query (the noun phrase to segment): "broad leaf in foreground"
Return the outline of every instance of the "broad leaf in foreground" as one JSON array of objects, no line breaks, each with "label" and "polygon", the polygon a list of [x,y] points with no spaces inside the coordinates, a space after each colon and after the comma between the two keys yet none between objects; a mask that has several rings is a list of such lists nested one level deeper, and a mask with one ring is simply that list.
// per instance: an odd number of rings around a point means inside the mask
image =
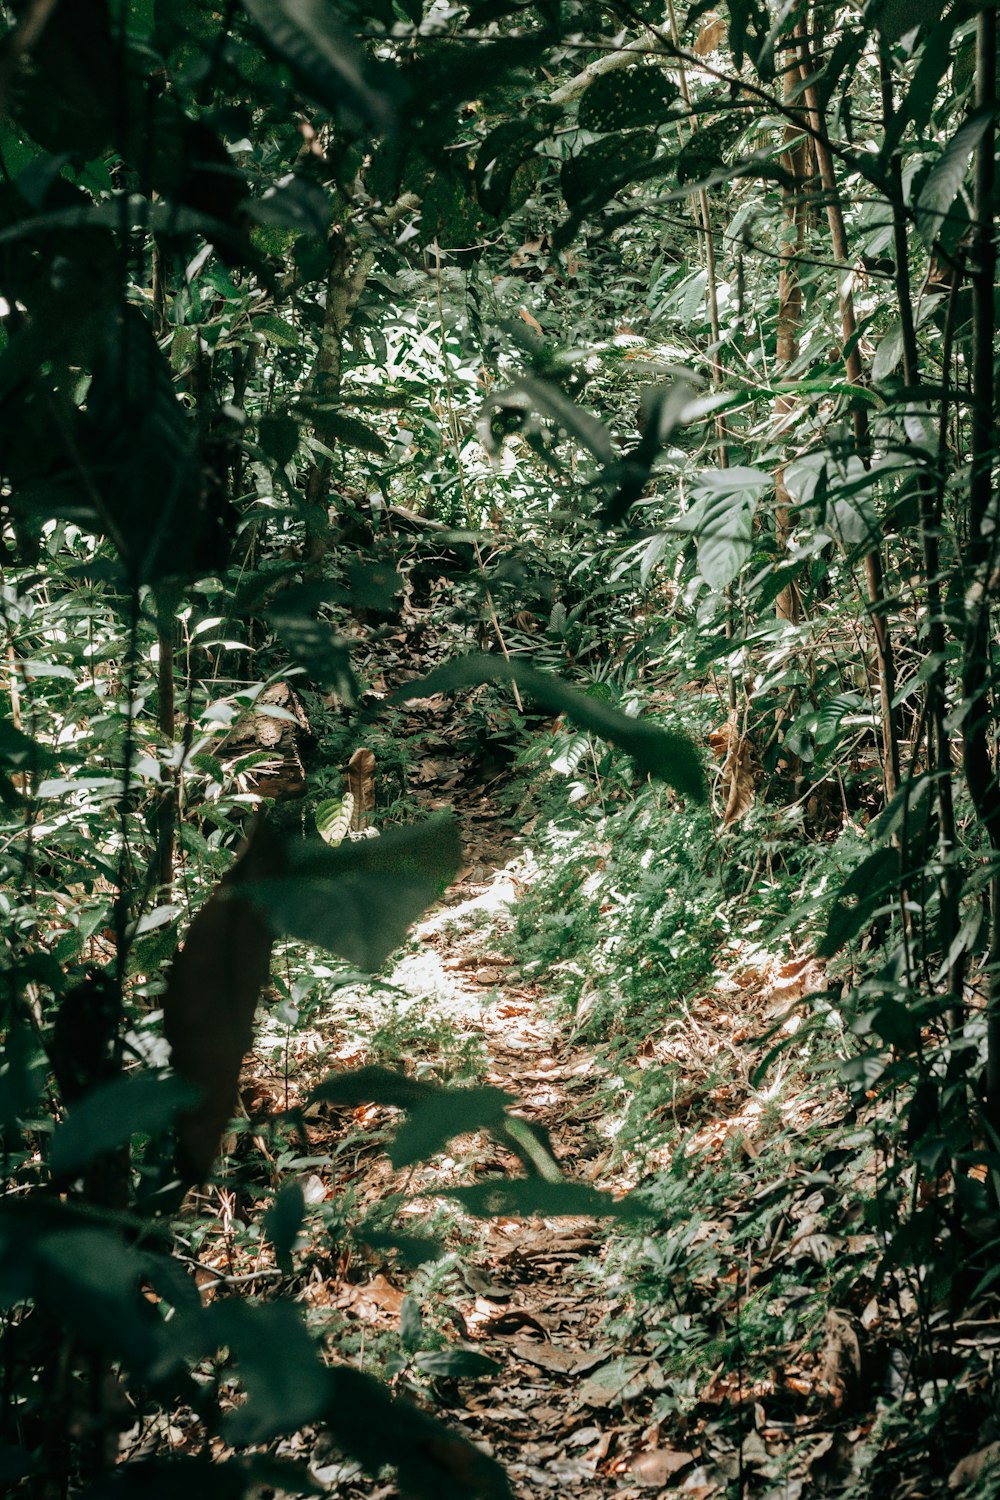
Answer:
[{"label": "broad leaf in foreground", "polygon": [[588,1185],[564,1179],[555,1183],[539,1177],[479,1182],[468,1186],[440,1187],[428,1192],[425,1196],[445,1196],[456,1200],[466,1212],[480,1217],[511,1216],[550,1218],[562,1216],[636,1218],[649,1216],[654,1210],[629,1198],[619,1199]]},{"label": "broad leaf in foreground", "polygon": [[272,935],[246,897],[246,882],[269,873],[281,864],[281,845],[265,824],[259,823],[239,860],[192,922],[186,940],[171,967],[163,1002],[164,1031],[171,1048],[171,1061],[175,1072],[195,1087],[202,1102],[182,1114],[178,1123],[178,1164],[183,1175],[194,1183],[208,1176],[233,1109],[242,1059],[252,1044],[254,1015],[261,991],[269,976]]},{"label": "broad leaf in foreground", "polygon": [[624,749],[635,762],[638,773],[662,780],[698,804],[706,800],[706,784],[701,762],[694,745],[684,734],[634,719],[565,682],[515,660],[472,652],[445,664],[424,677],[407,683],[393,694],[392,702],[404,702],[489,682],[514,681],[523,692],[556,714],[564,715],[582,729],[593,733]]},{"label": "broad leaf in foreground", "polygon": [[265,913],[274,933],[336,952],[361,969],[374,972],[403,941],[411,924],[419,918],[461,866],[461,845],[457,823],[446,813],[417,825],[388,832],[380,838],[331,847],[317,840],[286,846],[283,871],[273,877],[255,881],[247,893]]}]

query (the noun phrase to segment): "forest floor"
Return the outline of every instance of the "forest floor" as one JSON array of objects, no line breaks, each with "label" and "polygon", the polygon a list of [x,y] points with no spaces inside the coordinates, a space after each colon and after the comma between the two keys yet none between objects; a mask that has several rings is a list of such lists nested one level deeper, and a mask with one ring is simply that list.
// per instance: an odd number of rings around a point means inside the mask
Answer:
[{"label": "forest floor", "polygon": [[[463,821],[467,864],[388,969],[375,979],[320,973],[294,1027],[264,1026],[243,1093],[250,1117],[295,1109],[321,1079],[374,1063],[439,1083],[497,1086],[513,1098],[512,1112],[545,1132],[565,1177],[619,1198],[657,1184],[659,1214],[650,1223],[562,1216],[472,1215],[446,1196],[451,1187],[523,1178],[522,1162],[486,1131],[460,1136],[425,1164],[396,1171],[386,1153],[401,1114],[387,1105],[311,1106],[306,1113],[307,1144],[271,1157],[271,1191],[293,1174],[308,1207],[300,1270],[284,1278],[333,1358],[388,1378],[399,1391],[420,1400],[503,1463],[515,1496],[638,1497],[668,1490],[700,1499],[751,1494],[782,1500],[870,1494],[864,1473],[888,1449],[904,1466],[884,1488],[896,1500],[976,1489],[998,1446],[955,1434],[928,1467],[926,1436],[913,1429],[932,1340],[915,1359],[914,1316],[919,1286],[874,1270],[887,1242],[868,1212],[878,1190],[878,1160],[832,1075],[830,1029],[759,1072],[777,1037],[796,1040],[804,996],[823,991],[827,976],[807,952],[769,951],[746,935],[726,941],[709,982],[665,1010],[655,1032],[605,1043],[560,994],[558,964],[522,963],[516,914],[545,874],[540,822],[516,778],[447,751],[450,705],[428,701],[411,709],[437,749],[410,768],[409,793],[423,809],[451,805]],[[199,1255],[208,1296],[274,1269],[268,1245],[243,1233],[234,1189]],[[278,1453],[307,1463],[316,1482],[346,1500],[391,1500],[396,1484],[370,1478],[308,1429],[281,1443]],[[657,1074],[665,1079],[649,1144],[621,1128],[637,1089]],[[384,1248],[393,1239],[436,1238],[443,1250],[423,1264]],[[974,1360],[962,1400],[977,1402],[987,1371]],[[886,1401],[907,1416],[903,1426],[880,1431]]]},{"label": "forest floor", "polygon": [[[620,1268],[606,1264],[617,1231],[594,1218],[469,1217],[437,1195],[452,1185],[524,1175],[518,1159],[484,1132],[460,1138],[429,1164],[397,1173],[384,1150],[399,1113],[382,1105],[312,1110],[307,1153],[298,1164],[307,1202],[354,1218],[411,1234],[437,1234],[448,1254],[433,1267],[412,1271],[391,1258],[357,1252],[357,1234],[330,1257],[317,1256],[301,1294],[333,1354],[400,1382],[503,1462],[515,1495],[638,1496],[669,1488],[698,1497],[769,1490],[793,1500],[825,1465],[843,1466],[848,1436],[831,1435],[828,1417],[857,1378],[858,1342],[848,1317],[835,1314],[824,1340],[791,1339],[781,1372],[756,1385],[723,1348],[699,1373],[700,1388],[685,1417],[664,1415],[669,1377],[641,1338],[623,1348],[608,1322],[635,1298]],[[467,864],[438,907],[418,925],[405,952],[378,981],[341,985],[285,1049],[261,1058],[246,1097],[251,1108],[296,1104],[321,1077],[376,1061],[413,1074],[496,1086],[514,1097],[514,1113],[544,1129],[565,1175],[618,1197],[670,1166],[671,1149],[641,1156],[615,1147],[623,1092],[621,1061],[579,1034],[578,1019],[551,995],[544,973],[523,973],[512,937],[515,908],[539,874],[528,823],[466,764],[455,760],[440,752],[411,769],[411,792],[423,806],[453,805],[464,822]],[[733,1218],[711,1217],[683,1234],[695,1247],[730,1237],[736,1219],[757,1217],[762,1188],[753,1136],[768,1111],[767,1091],[752,1088],[750,1075],[763,1050],[749,1041],[823,978],[808,960],[782,961],[738,942],[710,994],[691,996],[682,1019],[665,1017],[661,1035],[636,1039],[634,1067],[640,1071],[669,1063],[674,1071],[673,1116],[689,1124],[684,1150],[726,1164]],[[789,1259],[833,1254],[822,1226],[823,1195],[804,1163],[790,1164],[793,1174],[782,1185],[792,1216],[779,1219],[760,1265],[737,1250],[720,1281],[707,1267],[702,1290],[716,1320],[720,1294],[739,1335],[740,1302]],[[306,1432],[283,1446],[339,1495],[385,1500],[396,1494],[324,1450]],[[843,1104],[825,1085],[795,1094],[784,1105],[786,1134],[835,1132]],[[434,1357],[457,1347],[494,1360],[495,1373],[476,1379],[434,1377]],[[446,706],[429,704],[421,710],[446,722]],[[653,1231],[671,1240],[677,1227],[665,1223]],[[818,1388],[825,1398],[807,1415]]]}]

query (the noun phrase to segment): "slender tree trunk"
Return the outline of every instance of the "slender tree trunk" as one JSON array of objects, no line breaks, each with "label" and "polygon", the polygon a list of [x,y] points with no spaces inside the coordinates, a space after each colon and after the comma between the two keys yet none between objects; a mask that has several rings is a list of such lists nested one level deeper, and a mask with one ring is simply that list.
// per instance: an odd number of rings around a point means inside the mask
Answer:
[{"label": "slender tree trunk", "polygon": [[[372,251],[362,251],[352,267],[352,240],[345,227],[335,226],[329,241],[331,260],[327,278],[325,314],[319,348],[311,379],[310,396],[316,402],[333,405],[340,395],[345,337],[374,261]],[[330,526],[328,505],[331,469],[330,459],[314,460],[305,477],[305,532],[304,575],[317,580],[322,574],[323,558],[329,544]],[[333,435],[325,432],[322,411],[314,413],[313,424],[319,436],[331,447]]]},{"label": "slender tree trunk", "polygon": [[[951,1019],[953,1028],[961,1021],[959,1012],[964,980],[964,955],[955,942],[959,929],[960,872],[957,863],[957,836],[953,797],[951,740],[947,725],[946,672],[946,639],[941,588],[939,540],[941,520],[938,486],[926,470],[918,476],[921,545],[928,619],[928,643],[931,667],[926,690],[926,711],[929,730],[929,768],[934,775],[938,807],[938,844],[941,866],[939,942],[944,955],[951,955],[948,983],[953,1002]],[[916,390],[921,376],[913,308],[907,233],[900,155],[896,151],[890,160],[896,298],[902,339],[903,372],[907,388]],[[894,115],[891,60],[884,45],[879,54],[884,127],[889,132]]]},{"label": "slender tree trunk", "polygon": [[[797,268],[804,244],[806,205],[805,190],[810,177],[810,152],[801,130],[791,121],[786,121],[781,163],[789,178],[781,186],[782,209],[776,343],[776,378],[798,357],[802,306],[802,292]],[[786,462],[783,455],[775,466],[775,530],[779,553],[785,553],[791,530],[791,499],[785,483]],[[797,623],[801,617],[801,594],[793,580],[780,591],[775,604],[777,618]],[[774,434],[779,443],[783,442],[797,404],[793,395],[780,394],[774,403]],[[783,75],[783,94],[786,105],[794,104],[799,75],[794,54]]]},{"label": "slender tree trunk", "polygon": [[[172,884],[177,825],[179,816],[179,785],[180,767],[172,766],[170,785],[160,794],[156,816],[157,837],[156,854],[156,880],[162,896],[168,899]],[[157,704],[158,727],[165,741],[173,746],[176,735],[176,719],[174,685],[176,624],[172,616],[167,623],[161,621],[158,627]]]},{"label": "slender tree trunk", "polygon": [[[997,37],[995,0],[979,12],[977,27],[976,108],[990,116],[976,152],[971,280],[973,320],[972,333],[971,461],[969,501],[969,582],[966,593],[966,634],[963,685],[966,707],[964,727],[964,765],[970,793],[988,838],[994,872],[1000,865],[1000,795],[994,762],[995,719],[990,690],[992,644],[990,622],[996,555],[996,532],[992,480],[995,453],[994,300],[996,257],[993,193],[997,78],[996,53]],[[989,984],[987,1086],[987,1114],[994,1131],[1000,1132],[1000,877],[995,872],[991,884],[991,935],[988,964]]]},{"label": "slender tree trunk", "polygon": [[[711,368],[713,389],[722,390],[724,374],[721,356],[721,328],[719,314],[716,244],[708,192],[705,187],[699,187],[695,199],[696,217],[704,249],[706,276],[706,299],[712,344]],[[693,134],[697,132],[697,117],[694,113],[685,64],[681,53],[680,40],[673,0],[668,0],[668,17],[672,44],[678,56],[678,74],[680,90]],[[728,436],[724,417],[718,412],[715,417],[718,462],[722,469],[729,465]]]},{"label": "slender tree trunk", "polygon": [[[839,289],[843,358],[846,373],[851,384],[861,385],[864,378],[858,346],[857,327],[853,298],[847,276],[851,269],[845,224],[821,102],[815,85],[806,22],[800,21],[796,28],[799,63],[809,113],[834,258],[842,269]],[[887,801],[895,794],[901,775],[894,703],[895,683],[893,655],[887,617],[881,550],[878,544],[871,547],[863,561],[875,647],[882,720],[883,764]],[[855,403],[853,415],[856,446],[863,462],[870,462],[867,411],[863,404]]]}]

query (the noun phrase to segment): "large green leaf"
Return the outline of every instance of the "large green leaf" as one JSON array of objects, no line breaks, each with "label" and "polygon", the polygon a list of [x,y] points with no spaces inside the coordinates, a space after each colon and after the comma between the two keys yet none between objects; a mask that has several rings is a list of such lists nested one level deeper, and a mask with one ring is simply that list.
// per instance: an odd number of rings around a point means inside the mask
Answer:
[{"label": "large green leaf", "polygon": [[404,939],[411,924],[419,918],[461,866],[461,844],[457,822],[444,813],[411,827],[394,830],[379,838],[330,847],[317,840],[291,844],[287,849],[285,870],[277,877],[248,884],[244,892],[265,912],[275,933],[334,951],[364,970],[375,971]]},{"label": "large green leaf", "polygon": [[477,197],[483,208],[498,219],[522,205],[537,179],[538,164],[532,155],[543,133],[538,126],[528,120],[506,121],[490,132],[480,147],[476,158],[475,177]]},{"label": "large green leaf", "polygon": [[482,1129],[497,1130],[502,1124],[506,1107],[514,1103],[514,1098],[495,1086],[439,1089],[413,1108],[408,1120],[398,1129],[389,1150],[390,1161],[398,1169],[430,1158],[443,1148],[453,1137]]},{"label": "large green leaf", "polygon": [[391,125],[393,113],[388,90],[392,76],[389,70],[375,72],[371,64],[364,58],[338,16],[336,7],[321,0],[243,0],[244,6],[271,48],[290,68],[302,91],[336,117],[352,116],[359,122],[380,131]]},{"label": "large green leaf", "polygon": [[0,1274],[6,1283],[8,1266],[2,1263],[23,1256],[30,1264],[31,1284],[24,1287],[22,1298],[31,1297],[65,1328],[90,1345],[124,1361],[135,1374],[158,1379],[180,1362],[181,1354],[168,1326],[139,1289],[151,1281],[151,1257],[122,1241],[116,1230],[85,1223],[71,1213],[55,1216],[50,1226],[31,1223],[30,1204],[29,1212],[21,1226],[23,1239],[7,1246],[0,1260]]},{"label": "large green leaf", "polygon": [[500,1373],[502,1367],[494,1360],[476,1350],[465,1348],[453,1347],[448,1349],[420,1352],[415,1355],[412,1363],[424,1373],[432,1377],[455,1379],[468,1378],[480,1378]]},{"label": "large green leaf", "polygon": [[422,1500],[510,1500],[510,1488],[501,1466],[459,1433],[406,1399],[394,1398],[379,1380],[340,1365],[328,1372],[329,1401],[325,1421],[334,1441],[374,1473],[387,1463],[398,1467],[401,1491]]},{"label": "large green leaf", "polygon": [[103,348],[95,361],[87,398],[85,460],[87,483],[84,492],[93,502],[100,528],[112,539],[135,582],[151,583],[165,576],[186,574],[224,562],[225,537],[221,529],[222,519],[204,505],[196,429],[176,394],[170,368],[140,310],[126,305],[119,319],[108,328]]},{"label": "large green leaf", "polygon": [[916,204],[916,220],[919,233],[929,247],[934,243],[965,179],[971,157],[993,117],[993,109],[978,112],[965,122],[953,135],[921,187]]},{"label": "large green leaf", "polygon": [[384,438],[369,425],[357,418],[346,414],[336,406],[304,397],[296,408],[310,418],[320,438],[328,444],[337,443],[382,457],[387,456],[389,450]]},{"label": "large green leaf", "polygon": [[113,1080],[94,1089],[75,1105],[65,1122],[56,1129],[51,1143],[50,1166],[56,1176],[75,1173],[99,1156],[127,1144],[137,1131],[153,1137],[166,1129],[180,1111],[198,1102],[198,1090],[180,1077],[140,1070],[131,1075]]},{"label": "large green leaf", "polygon": [[240,1379],[247,1394],[246,1402],[228,1415],[223,1427],[224,1434],[233,1444],[261,1443],[316,1421],[323,1415],[328,1403],[328,1372],[318,1358],[317,1349],[293,1303],[250,1304],[244,1301],[229,1300],[215,1303],[195,1327],[195,1349],[205,1353],[226,1346],[237,1362]]},{"label": "large green leaf", "polygon": [[423,678],[412,680],[393,694],[392,701],[402,702],[489,682],[515,682],[524,693],[554,713],[566,716],[580,728],[592,732],[625,750],[633,759],[640,774],[664,781],[699,804],[705,801],[707,794],[704,774],[698,753],[686,735],[631,718],[603,702],[560,680],[515,659],[472,653],[442,665]]},{"label": "large green leaf", "polygon": [[56,762],[51,749],[41,744],[24,733],[7,717],[0,720],[0,766],[9,771],[34,771],[48,769]]},{"label": "large green leaf", "polygon": [[702,472],[693,490],[697,500],[678,527],[696,534],[699,570],[710,587],[720,592],[734,579],[749,558],[752,548],[752,528],[758,495],[774,480],[762,471],[744,466]]},{"label": "large green leaf", "polygon": [[276,1263],[285,1274],[291,1274],[293,1267],[292,1252],[298,1239],[305,1216],[305,1198],[301,1184],[296,1178],[283,1184],[264,1216],[263,1228],[274,1249]]},{"label": "large green leaf", "polygon": [[893,43],[915,28],[935,20],[940,16],[942,8],[941,0],[874,0],[865,7],[865,24],[876,26],[886,42]]},{"label": "large green leaf", "polygon": [[371,1102],[402,1109],[409,1109],[431,1096],[436,1088],[433,1084],[378,1065],[370,1065],[358,1069],[332,1074],[313,1089],[308,1102],[325,1102],[338,1106],[354,1107]]},{"label": "large green leaf", "polygon": [[678,97],[679,87],[660,67],[637,64],[627,69],[616,69],[599,75],[589,84],[580,101],[578,120],[583,129],[598,132],[612,132],[639,126],[658,125],[664,122],[670,106]]},{"label": "large green leaf", "polygon": [[567,206],[574,209],[592,211],[602,206],[617,191],[629,183],[637,171],[648,164],[655,155],[659,137],[653,130],[642,130],[607,137],[589,144],[564,162],[560,174],[560,184]]},{"label": "large green leaf", "polygon": [[817,950],[819,958],[831,958],[862,930],[886,904],[898,888],[900,863],[898,852],[890,848],[879,848],[867,857],[848,877],[839,890],[829,915],[826,932]]},{"label": "large green leaf", "polygon": [[554,383],[523,375],[511,388],[490,398],[483,406],[479,424],[479,438],[488,451],[494,451],[498,445],[493,435],[493,417],[517,408],[523,413],[536,411],[553,422],[588,450],[604,465],[616,460],[617,452],[610,432],[597,418],[571,400]]},{"label": "large green leaf", "polygon": [[128,1463],[120,1465],[82,1492],[82,1500],[176,1500],[179,1495],[195,1500],[210,1496],[212,1500],[243,1500],[246,1496],[270,1493],[283,1495],[314,1494],[315,1486],[305,1465],[259,1454],[221,1459],[214,1454],[203,1457],[167,1457],[144,1460],[130,1459]]},{"label": "large green leaf", "polygon": [[467,1186],[442,1187],[429,1190],[424,1196],[445,1196],[457,1200],[466,1212],[481,1217],[512,1216],[529,1217],[549,1217],[570,1216],[635,1218],[651,1215],[652,1209],[630,1198],[618,1199],[589,1185],[563,1179],[555,1183],[539,1177],[486,1181]]}]

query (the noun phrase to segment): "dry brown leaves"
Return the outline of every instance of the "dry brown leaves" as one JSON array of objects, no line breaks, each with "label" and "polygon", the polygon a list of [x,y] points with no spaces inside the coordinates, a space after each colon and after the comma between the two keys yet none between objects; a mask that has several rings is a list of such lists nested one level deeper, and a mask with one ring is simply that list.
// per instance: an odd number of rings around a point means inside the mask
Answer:
[{"label": "dry brown leaves", "polygon": [[709,743],[717,759],[722,761],[719,777],[719,795],[724,804],[723,823],[728,826],[745,816],[753,805],[756,781],[756,763],[753,748],[749,736],[740,732],[735,716],[735,714],[709,734]]},{"label": "dry brown leaves", "polygon": [[367,827],[375,807],[375,785],[374,776],[376,763],[374,753],[368,748],[359,748],[352,755],[348,764],[347,775],[347,790],[354,798],[351,820],[352,831],[361,831]]}]

